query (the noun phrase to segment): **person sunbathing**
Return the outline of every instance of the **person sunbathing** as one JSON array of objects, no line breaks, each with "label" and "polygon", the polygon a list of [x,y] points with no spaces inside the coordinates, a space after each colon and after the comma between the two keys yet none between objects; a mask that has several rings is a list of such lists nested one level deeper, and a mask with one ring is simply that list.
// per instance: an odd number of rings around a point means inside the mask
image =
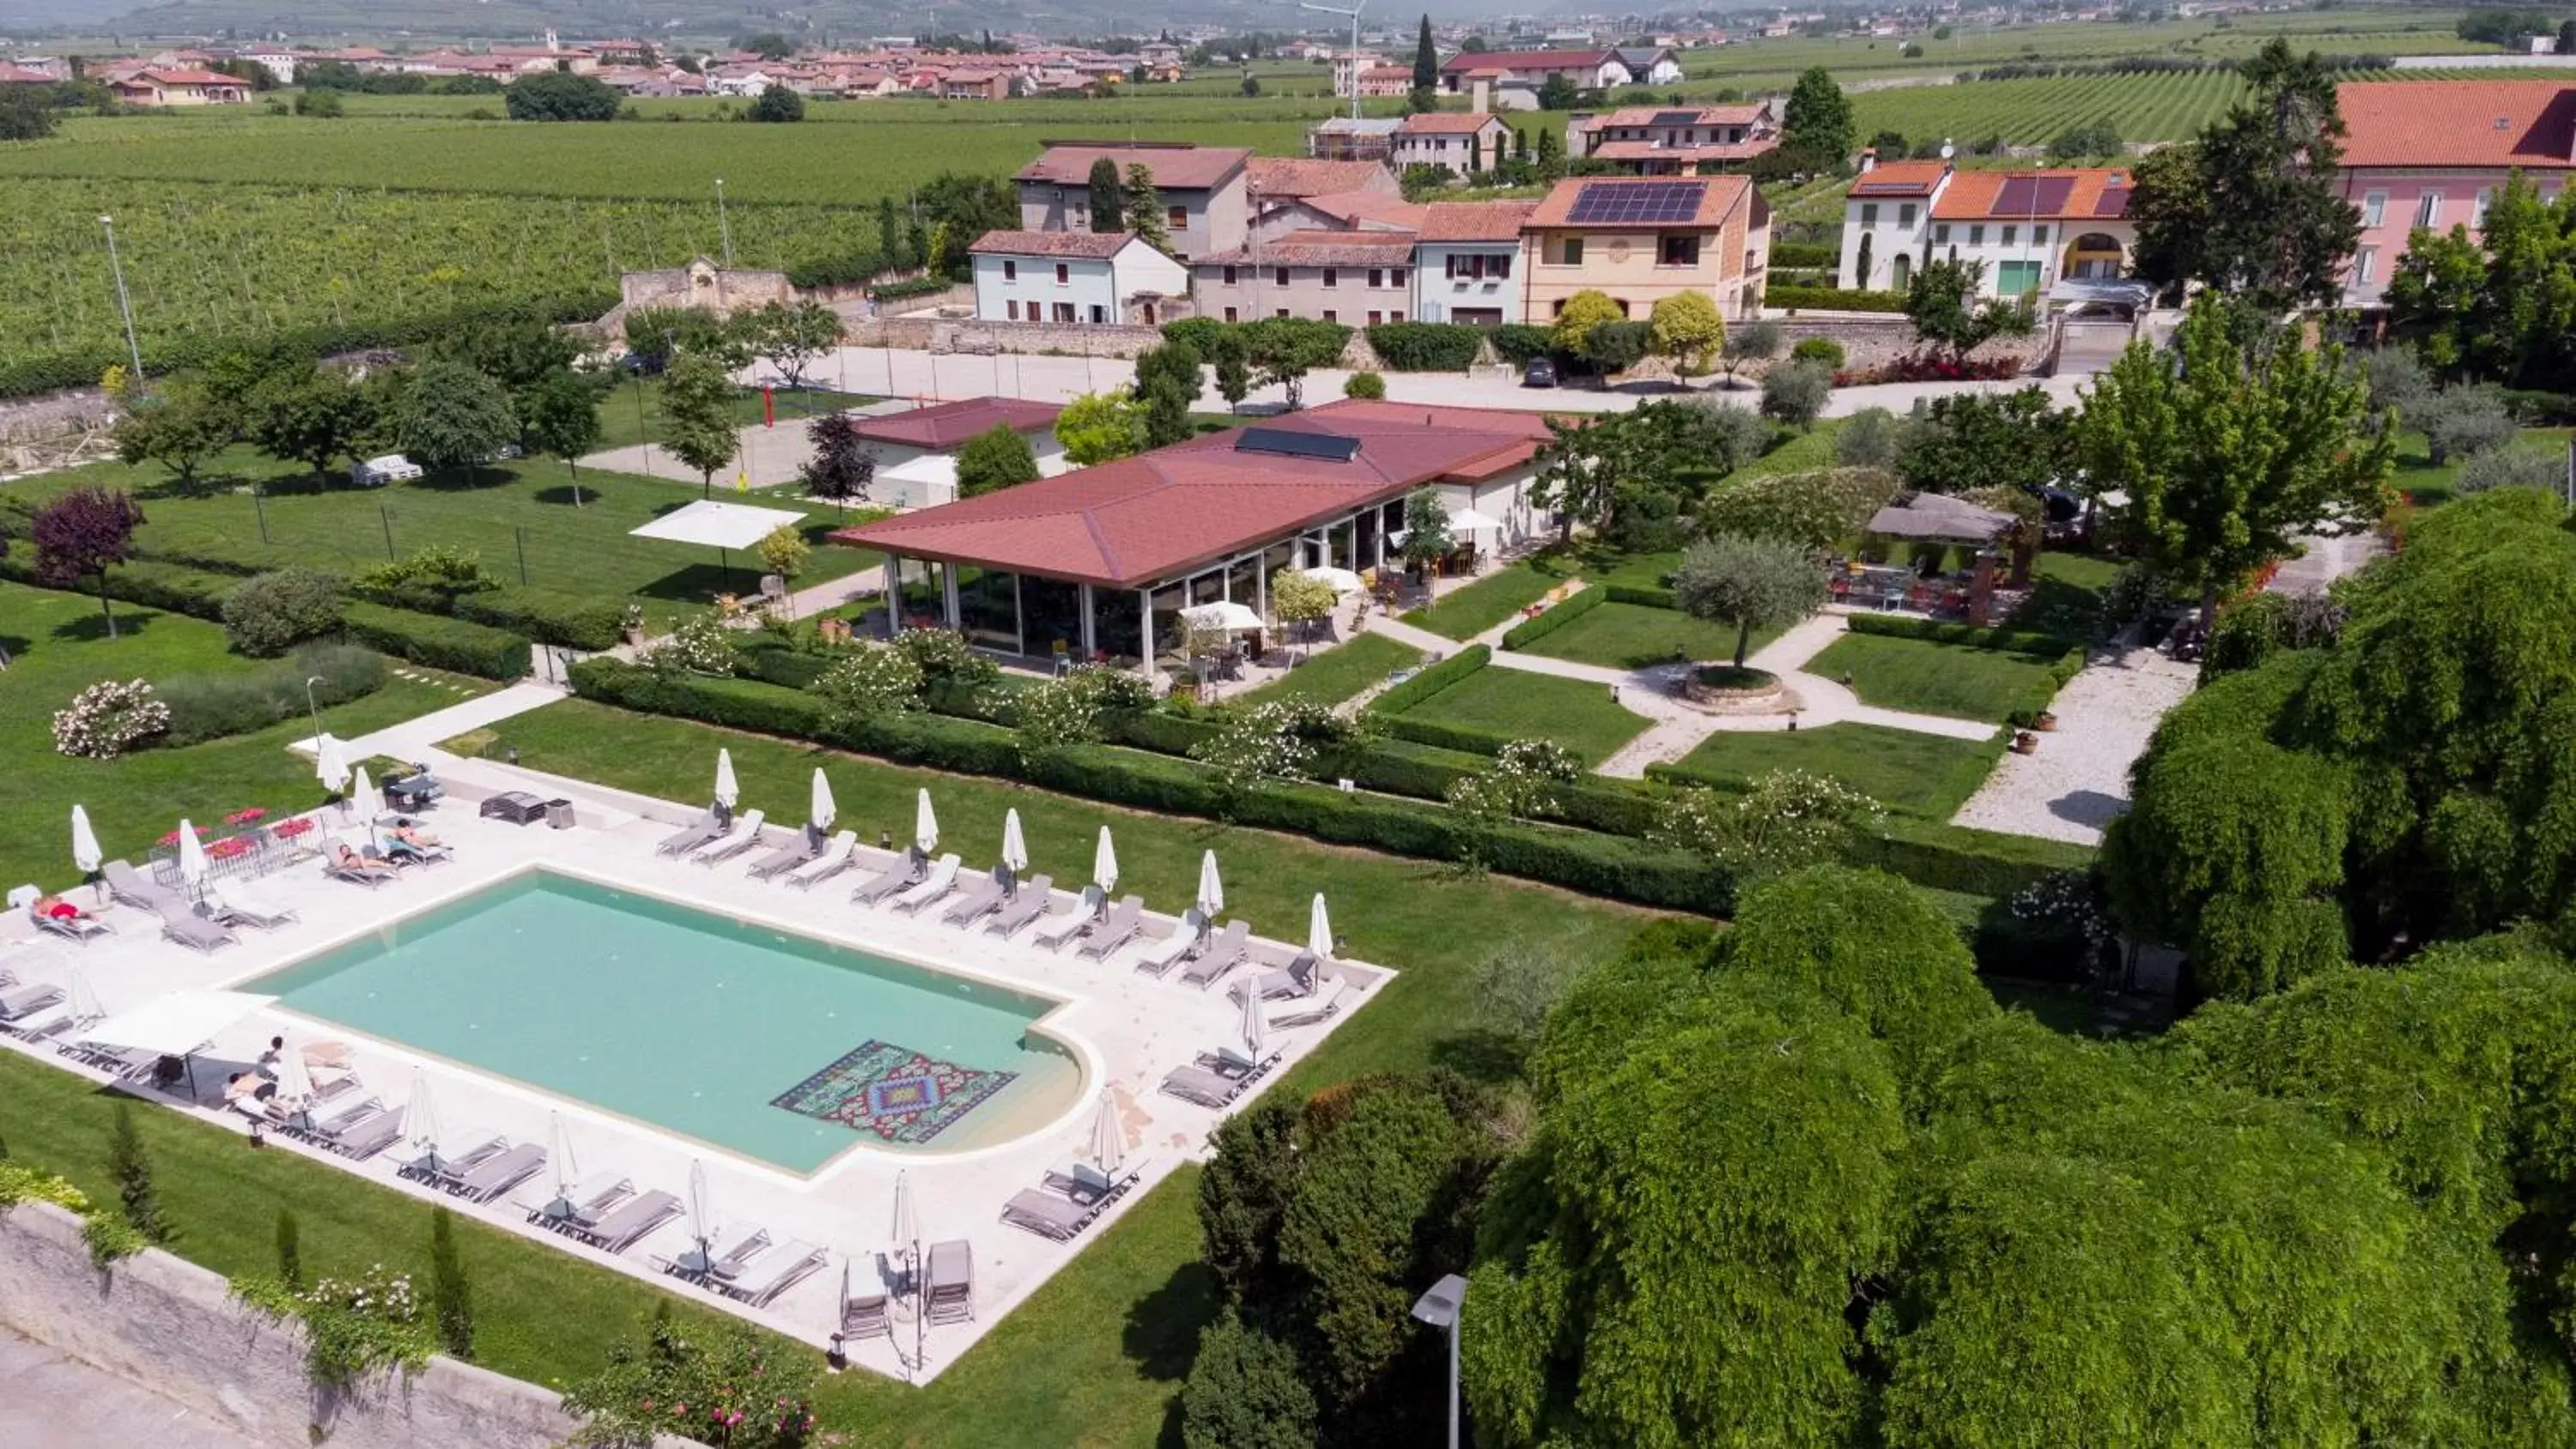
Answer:
[{"label": "person sunbathing", "polygon": [[414,847],[422,849],[432,849],[440,847],[443,842],[434,834],[418,829],[416,825],[408,821],[397,821],[389,831],[392,838]]},{"label": "person sunbathing", "polygon": [[360,854],[343,841],[335,844],[334,864],[339,869],[364,873],[393,874],[393,867],[380,857]]},{"label": "person sunbathing", "polygon": [[38,897],[32,908],[37,915],[53,919],[78,920],[91,918],[91,914],[72,902],[55,893]]}]

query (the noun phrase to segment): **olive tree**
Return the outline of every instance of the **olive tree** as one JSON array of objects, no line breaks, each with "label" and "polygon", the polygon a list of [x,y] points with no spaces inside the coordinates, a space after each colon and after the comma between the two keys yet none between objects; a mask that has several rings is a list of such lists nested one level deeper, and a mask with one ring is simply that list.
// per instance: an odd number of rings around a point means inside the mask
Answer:
[{"label": "olive tree", "polygon": [[1695,617],[1736,627],[1737,639],[1732,662],[1737,669],[1744,668],[1752,636],[1758,630],[1782,628],[1804,619],[1823,607],[1829,595],[1824,570],[1811,549],[1791,540],[1722,533],[1686,550],[1673,582],[1681,609]]}]

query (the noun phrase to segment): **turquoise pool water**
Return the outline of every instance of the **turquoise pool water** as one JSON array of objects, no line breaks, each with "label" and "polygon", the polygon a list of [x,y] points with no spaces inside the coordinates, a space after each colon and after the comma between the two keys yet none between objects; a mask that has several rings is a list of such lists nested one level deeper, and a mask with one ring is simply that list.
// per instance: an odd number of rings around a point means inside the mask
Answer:
[{"label": "turquoise pool water", "polygon": [[861,1144],[896,1152],[950,1152],[1003,1140],[1065,1111],[1080,1092],[1080,1067],[1065,1048],[1028,1028],[1056,1002],[548,872],[531,872],[271,974],[246,988],[277,995],[288,1008],[806,1174]]}]

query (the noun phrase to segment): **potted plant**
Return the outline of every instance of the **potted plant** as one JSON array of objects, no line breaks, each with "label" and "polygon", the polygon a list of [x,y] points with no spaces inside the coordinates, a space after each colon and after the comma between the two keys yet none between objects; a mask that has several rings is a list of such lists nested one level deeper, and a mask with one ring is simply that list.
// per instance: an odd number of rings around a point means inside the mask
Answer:
[{"label": "potted plant", "polygon": [[2032,721],[2032,729],[2043,732],[2052,731],[2057,727],[2057,719],[2052,711],[2041,710]]},{"label": "potted plant", "polygon": [[637,645],[644,641],[644,609],[640,603],[629,602],[623,611],[621,627],[625,642],[629,645]]},{"label": "potted plant", "polygon": [[2036,734],[2027,730],[2015,731],[2010,747],[2014,753],[2026,755],[2035,753],[2039,743]]}]

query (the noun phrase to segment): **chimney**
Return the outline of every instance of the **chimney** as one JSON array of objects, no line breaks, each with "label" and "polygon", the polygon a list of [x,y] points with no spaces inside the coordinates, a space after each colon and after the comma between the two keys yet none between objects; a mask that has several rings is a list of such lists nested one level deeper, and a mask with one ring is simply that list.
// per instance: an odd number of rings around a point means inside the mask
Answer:
[{"label": "chimney", "polygon": [[1484,78],[1477,78],[1472,82],[1471,89],[1470,114],[1486,114],[1491,108],[1490,81]]},{"label": "chimney", "polygon": [[1877,157],[1874,147],[1864,147],[1858,155],[1858,171],[1864,175],[1874,170],[1877,163]]}]

